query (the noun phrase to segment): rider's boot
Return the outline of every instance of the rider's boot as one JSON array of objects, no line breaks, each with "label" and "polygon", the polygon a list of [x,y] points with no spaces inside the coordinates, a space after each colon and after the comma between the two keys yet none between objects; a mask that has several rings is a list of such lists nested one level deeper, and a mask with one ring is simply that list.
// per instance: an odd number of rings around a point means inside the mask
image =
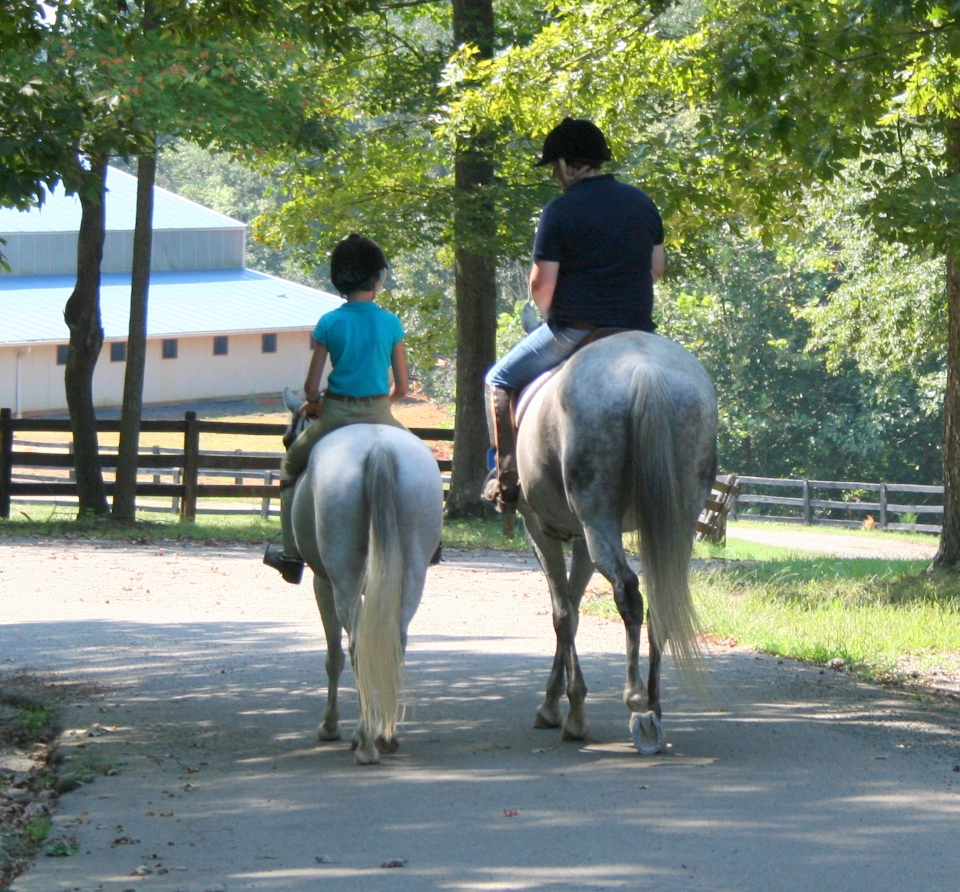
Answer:
[{"label": "rider's boot", "polygon": [[483,494],[484,499],[494,503],[497,509],[507,517],[515,514],[519,497],[519,480],[516,463],[516,434],[514,413],[515,393],[510,389],[488,385],[487,393],[493,422],[494,444],[496,455],[496,477],[492,474],[485,484]]},{"label": "rider's boot", "polygon": [[263,563],[279,571],[286,582],[293,584],[300,584],[304,567],[304,562],[298,552],[293,530],[292,507],[295,481],[281,482],[280,503],[281,534],[283,545],[282,550],[269,545],[264,554]]}]

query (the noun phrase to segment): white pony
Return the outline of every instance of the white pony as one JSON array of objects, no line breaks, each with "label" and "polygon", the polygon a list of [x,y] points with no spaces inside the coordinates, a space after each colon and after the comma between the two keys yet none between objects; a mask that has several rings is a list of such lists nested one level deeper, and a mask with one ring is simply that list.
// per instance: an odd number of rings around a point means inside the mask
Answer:
[{"label": "white pony", "polygon": [[[337,429],[317,441],[307,468],[296,484],[292,515],[298,551],[314,573],[314,588],[327,642],[328,701],[318,737],[321,741],[339,739],[338,686],[344,663],[342,632],[346,628],[360,703],[360,718],[353,740],[358,764],[377,764],[380,752],[393,752],[397,749],[396,728],[401,717],[407,630],[421,600],[427,569],[439,546],[442,529],[443,493],[438,463],[425,443],[404,429],[378,424],[356,424]],[[286,443],[298,424],[297,401],[288,390],[284,401],[295,414]]]}]

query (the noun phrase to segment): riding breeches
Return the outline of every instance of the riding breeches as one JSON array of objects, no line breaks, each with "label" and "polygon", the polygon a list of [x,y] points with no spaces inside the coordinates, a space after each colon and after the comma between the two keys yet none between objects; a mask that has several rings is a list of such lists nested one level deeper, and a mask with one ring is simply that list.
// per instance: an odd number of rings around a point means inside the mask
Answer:
[{"label": "riding breeches", "polygon": [[322,414],[300,434],[287,451],[280,467],[281,485],[293,483],[306,468],[314,445],[325,435],[340,427],[358,423],[383,424],[406,429],[392,414],[389,398],[385,397],[361,399],[325,400]]}]

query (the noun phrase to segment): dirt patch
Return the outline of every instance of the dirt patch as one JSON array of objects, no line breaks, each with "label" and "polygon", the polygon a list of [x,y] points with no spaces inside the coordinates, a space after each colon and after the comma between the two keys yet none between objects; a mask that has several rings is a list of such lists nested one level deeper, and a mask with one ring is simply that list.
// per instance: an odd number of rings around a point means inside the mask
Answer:
[{"label": "dirt patch", "polygon": [[931,560],[938,549],[935,539],[929,543],[911,542],[894,539],[884,539],[882,535],[867,537],[840,535],[827,532],[813,532],[801,529],[787,531],[732,527],[728,528],[728,537],[791,550],[847,558],[875,558],[893,560]]}]

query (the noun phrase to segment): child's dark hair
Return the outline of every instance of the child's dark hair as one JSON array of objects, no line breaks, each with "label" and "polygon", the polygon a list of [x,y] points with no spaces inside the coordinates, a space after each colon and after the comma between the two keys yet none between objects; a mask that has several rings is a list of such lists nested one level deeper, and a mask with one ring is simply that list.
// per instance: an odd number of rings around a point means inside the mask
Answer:
[{"label": "child's dark hair", "polygon": [[384,252],[372,239],[353,233],[337,245],[331,254],[330,269],[331,282],[340,294],[347,295],[356,291],[369,291],[374,289],[382,271],[388,267]]}]

